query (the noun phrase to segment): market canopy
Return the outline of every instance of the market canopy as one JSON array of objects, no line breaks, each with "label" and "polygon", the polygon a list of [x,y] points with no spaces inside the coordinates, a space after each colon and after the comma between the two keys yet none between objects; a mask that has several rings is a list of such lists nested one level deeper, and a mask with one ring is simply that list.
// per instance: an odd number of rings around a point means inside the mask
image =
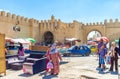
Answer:
[{"label": "market canopy", "polygon": [[96,41],[100,41],[102,38],[104,42],[108,42],[110,40],[108,38],[103,36],[104,37],[98,37],[97,36]]},{"label": "market canopy", "polygon": [[24,39],[20,38],[16,39],[12,39],[11,41],[15,43],[30,43],[30,42]]},{"label": "market canopy", "polygon": [[64,40],[71,41],[77,41],[79,42],[82,41],[77,38],[67,38]]},{"label": "market canopy", "polygon": [[9,37],[5,37],[5,39],[8,43],[9,42],[13,39]]},{"label": "market canopy", "polygon": [[93,41],[88,41],[87,44],[90,45],[96,45],[97,43]]}]

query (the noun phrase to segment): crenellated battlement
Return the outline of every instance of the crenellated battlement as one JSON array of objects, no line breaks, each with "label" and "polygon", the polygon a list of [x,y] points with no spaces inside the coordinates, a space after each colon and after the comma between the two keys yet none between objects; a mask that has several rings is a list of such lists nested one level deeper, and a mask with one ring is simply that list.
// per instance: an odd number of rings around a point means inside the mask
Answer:
[{"label": "crenellated battlement", "polygon": [[76,23],[80,23],[79,22],[74,20],[72,23],[65,23],[63,22],[59,19],[54,19],[56,18],[52,15],[50,20],[41,20],[40,23],[40,27],[47,30],[52,30],[65,29],[63,30],[70,28],[68,29],[73,28],[74,28],[74,24]]},{"label": "crenellated battlement", "polygon": [[[13,23],[17,23],[19,20],[19,24],[26,24],[32,21],[29,20],[32,20],[27,18],[28,17],[21,16],[14,14],[8,13],[10,12],[0,11],[0,19],[1,21],[5,21]],[[39,24],[39,21],[35,19],[32,19],[33,20],[32,23],[37,24]]]},{"label": "crenellated battlement", "polygon": [[109,19],[111,20],[106,20],[105,18],[104,23],[105,24],[111,24],[116,23],[120,23],[118,19],[116,18],[115,20]]},{"label": "crenellated battlement", "polygon": [[60,19],[54,19],[56,18],[52,15],[50,20],[41,20],[40,23],[40,27],[44,29],[54,30],[53,29],[54,27],[56,31],[61,25],[62,27],[63,23],[63,21],[62,23]]},{"label": "crenellated battlement", "polygon": [[95,22],[97,23],[94,22],[92,23],[87,23],[83,25],[88,26],[100,26],[105,24],[101,22]]},{"label": "crenellated battlement", "polygon": [[114,20],[110,19],[108,20],[104,20],[104,25],[109,28],[114,27],[112,28],[116,28],[120,27],[120,22],[117,18]]},{"label": "crenellated battlement", "polygon": [[[31,23],[37,25],[41,25],[39,26],[44,28],[45,26],[45,30],[47,28],[51,29],[54,28],[56,29],[64,27],[62,28],[73,28],[76,26],[73,24],[81,24],[81,23],[77,21],[75,20],[74,19],[72,23],[65,23],[63,22],[59,19],[54,19],[56,18],[52,15],[50,20],[42,20],[40,21],[33,18],[29,18],[22,16],[14,14],[8,13],[10,12],[0,11],[0,21],[2,22],[6,21],[4,22],[10,22],[15,24],[16,23],[19,21],[19,24],[27,24]],[[113,20],[113,19],[106,20],[105,18],[104,22],[98,22],[94,23],[96,22],[90,23],[85,23],[87,24],[82,23],[84,26],[101,26],[106,25],[104,26],[110,27],[115,26],[116,28],[119,24],[120,26],[120,21],[117,19]]]},{"label": "crenellated battlement", "polygon": [[83,25],[88,26],[98,26],[107,25],[110,24],[108,25],[120,24],[119,20],[118,19],[112,20],[113,19],[106,20],[105,18],[104,22],[100,22],[92,23],[87,23]]}]

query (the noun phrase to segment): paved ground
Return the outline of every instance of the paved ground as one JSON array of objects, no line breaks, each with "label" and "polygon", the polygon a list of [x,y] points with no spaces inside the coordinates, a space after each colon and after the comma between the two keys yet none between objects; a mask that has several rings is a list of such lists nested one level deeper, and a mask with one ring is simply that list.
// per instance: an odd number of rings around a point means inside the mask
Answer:
[{"label": "paved ground", "polygon": [[[0,79],[80,79],[81,74],[82,75],[85,75],[91,77],[99,79],[118,79],[118,74],[115,72],[108,72],[108,69],[105,70],[103,74],[103,72],[98,72],[100,71],[96,69],[97,66],[97,62],[99,61],[97,61],[95,56],[92,56],[88,57],[70,57],[69,59],[63,58],[63,60],[65,61],[61,62],[60,69],[61,67],[60,71],[61,70],[59,75],[58,76],[52,75],[46,75],[45,77],[45,72],[42,72],[34,75],[30,75],[24,74],[22,70],[16,71],[11,70],[7,70],[7,74],[6,76],[2,75],[1,75]],[[109,65],[106,66],[109,68]],[[66,61],[70,60],[69,61],[69,62]],[[120,68],[119,69],[120,71]]]}]

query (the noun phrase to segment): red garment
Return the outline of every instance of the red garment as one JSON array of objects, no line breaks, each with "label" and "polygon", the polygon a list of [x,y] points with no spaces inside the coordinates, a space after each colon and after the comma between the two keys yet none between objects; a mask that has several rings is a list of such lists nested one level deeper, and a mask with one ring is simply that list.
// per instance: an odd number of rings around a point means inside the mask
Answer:
[{"label": "red garment", "polygon": [[50,56],[49,51],[48,49],[45,56],[47,57],[46,64],[46,71],[48,71],[47,65],[50,59]]},{"label": "red garment", "polygon": [[53,72],[51,73],[58,74],[60,70],[59,69],[59,59],[62,60],[61,56],[58,51],[57,53],[51,54],[50,55],[54,68],[53,67]]}]

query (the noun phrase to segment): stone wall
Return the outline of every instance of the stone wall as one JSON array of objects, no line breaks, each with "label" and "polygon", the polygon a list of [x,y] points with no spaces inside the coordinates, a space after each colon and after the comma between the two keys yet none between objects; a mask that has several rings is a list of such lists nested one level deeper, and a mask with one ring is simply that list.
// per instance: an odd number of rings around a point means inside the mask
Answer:
[{"label": "stone wall", "polygon": [[[54,40],[57,40],[61,42],[64,42],[65,38],[77,38],[81,40],[81,42],[79,43],[77,43],[77,45],[88,42],[87,41],[87,35],[92,31],[98,31],[100,32],[102,36],[106,36],[107,37],[112,41],[115,39],[120,37],[120,22],[116,18],[114,22],[111,18],[109,21],[105,20],[104,23],[101,22],[85,24],[77,21],[75,19],[73,22],[69,23],[62,22],[60,19],[54,19],[56,18],[52,15],[50,19],[51,20],[39,20],[41,21],[31,18],[29,18],[13,14],[7,13],[3,11],[1,11],[0,14],[0,31],[1,33],[5,33],[7,37],[16,38],[26,38],[31,37],[38,41],[36,42],[40,42],[44,41],[44,34],[49,31],[53,34],[54,38]],[[17,23],[17,26],[20,26],[21,30],[22,31],[18,32],[13,31],[13,25],[14,27]]]},{"label": "stone wall", "polygon": [[51,16],[51,19],[49,20],[43,20],[45,21],[41,20],[40,25],[40,36],[42,36],[41,42],[42,41],[44,40],[44,33],[48,32],[46,31],[51,31],[49,32],[53,33],[54,37],[54,40],[57,40],[61,42],[64,42],[65,38],[71,38],[75,37],[73,38],[78,37],[80,38],[79,33],[76,32],[78,32],[77,28],[78,29],[81,23],[73,21],[73,23],[66,23],[62,22],[59,18],[58,20],[53,17],[55,16]]},{"label": "stone wall", "polygon": [[[7,13],[3,11],[1,11],[0,14],[0,29],[1,27],[0,31],[1,33],[5,33],[7,37],[16,38],[23,38],[34,37],[32,38],[38,37],[39,33],[39,28],[38,30],[39,26],[39,22],[37,20],[33,19],[29,19],[25,17],[13,14]],[[20,32],[13,31],[13,26],[15,26],[17,24],[20,28]],[[40,41],[38,39],[35,40]],[[37,29],[35,32],[36,27]]]}]

